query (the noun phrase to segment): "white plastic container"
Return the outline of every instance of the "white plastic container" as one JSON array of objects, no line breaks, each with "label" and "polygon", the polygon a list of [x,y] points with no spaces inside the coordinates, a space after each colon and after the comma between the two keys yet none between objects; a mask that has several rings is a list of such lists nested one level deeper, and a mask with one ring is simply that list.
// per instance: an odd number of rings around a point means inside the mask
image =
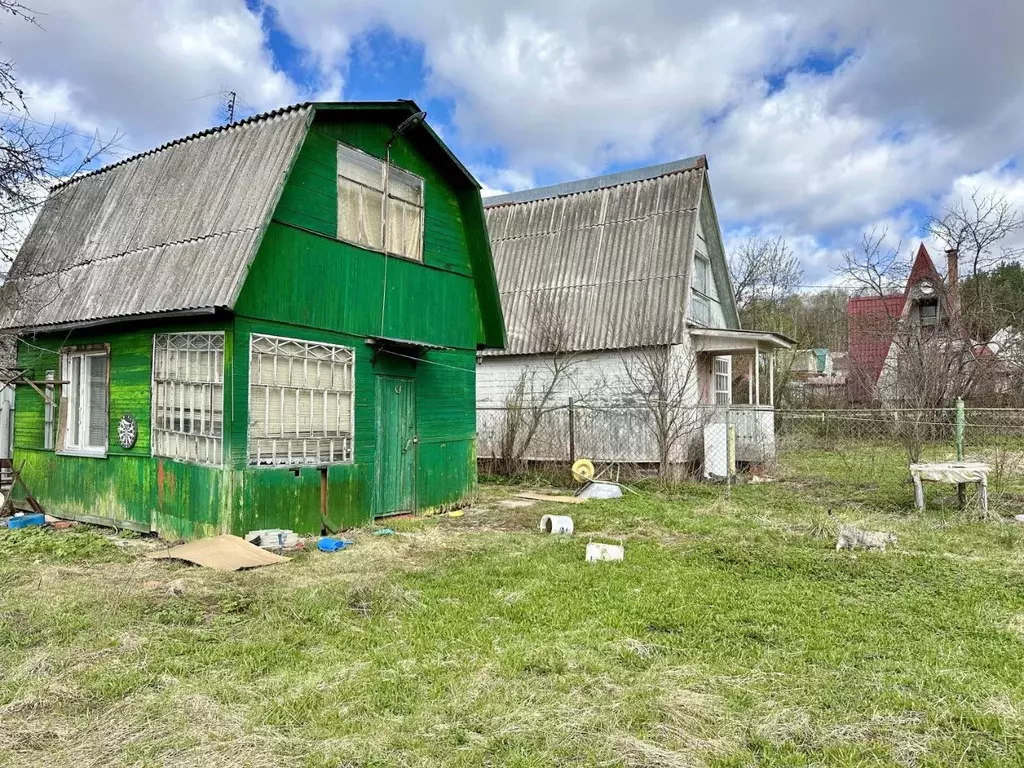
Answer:
[{"label": "white plastic container", "polygon": [[299,538],[297,533],[287,529],[263,529],[249,532],[245,538],[251,543],[255,543],[256,538],[260,539],[258,546],[264,549],[271,550],[293,549],[298,546]]},{"label": "white plastic container", "polygon": [[573,534],[574,526],[572,518],[568,516],[550,515],[545,515],[541,518],[540,525],[540,531],[551,534],[569,535]]},{"label": "white plastic container", "polygon": [[586,562],[592,562],[607,560],[620,561],[624,560],[624,546],[620,544],[614,544],[590,542],[587,546],[586,553]]}]

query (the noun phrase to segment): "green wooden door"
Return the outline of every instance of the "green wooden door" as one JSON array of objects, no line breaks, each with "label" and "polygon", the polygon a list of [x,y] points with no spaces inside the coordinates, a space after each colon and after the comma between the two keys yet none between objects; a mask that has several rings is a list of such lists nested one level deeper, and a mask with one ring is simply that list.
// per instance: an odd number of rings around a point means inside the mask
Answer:
[{"label": "green wooden door", "polygon": [[376,379],[377,470],[377,496],[376,515],[383,515],[415,511],[415,491],[414,487],[416,452],[415,413],[415,384],[413,379],[400,377],[379,375]]}]

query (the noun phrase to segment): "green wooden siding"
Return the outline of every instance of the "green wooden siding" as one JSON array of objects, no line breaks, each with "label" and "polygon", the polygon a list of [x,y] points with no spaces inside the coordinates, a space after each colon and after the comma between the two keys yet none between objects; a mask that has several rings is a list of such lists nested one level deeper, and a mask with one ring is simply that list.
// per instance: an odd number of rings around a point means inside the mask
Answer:
[{"label": "green wooden siding", "polygon": [[388,298],[382,335],[381,322],[385,259],[384,255],[278,223],[271,223],[236,306],[237,315],[265,319],[313,329],[328,329],[362,336],[381,335],[420,341],[440,346],[475,349],[478,319],[473,281],[461,275],[432,268],[401,258],[387,257],[387,282]]},{"label": "green wooden siding", "polygon": [[[336,142],[341,141],[382,159],[391,127],[369,120],[337,119],[329,114],[318,118],[303,144],[262,245],[234,310],[240,315],[364,335],[381,334],[381,309],[385,279],[385,258],[382,254],[337,240],[337,167]],[[486,340],[479,300],[478,281],[487,278],[474,271],[470,229],[486,249],[479,195],[463,179],[453,182],[436,157],[442,151],[412,143],[403,135],[392,144],[391,162],[424,178],[424,247],[422,264],[399,258],[387,258],[387,307],[383,334],[445,346],[473,349]],[[477,222],[476,229],[467,228],[467,222]]]},{"label": "green wooden siding", "polygon": [[[502,344],[504,337],[479,195],[439,146],[421,134],[412,142],[403,135],[392,146],[392,162],[424,178],[424,261],[390,257],[337,240],[336,141],[343,141],[381,158],[392,127],[388,121],[326,111],[318,114],[297,158],[234,307],[233,316],[165,323],[128,322],[96,332],[41,336],[19,347],[19,363],[37,380],[49,369],[59,370],[56,350],[63,344],[110,344],[110,447],[107,459],[62,456],[43,449],[43,400],[30,387],[18,386],[15,440],[15,463],[24,462],[26,482],[43,505],[59,512],[153,529],[170,538],[186,538],[228,531],[238,534],[261,528],[289,528],[305,534],[357,525],[384,511],[376,495],[377,468],[381,460],[377,436],[377,380],[384,375],[412,380],[415,398],[408,408],[418,443],[410,491],[419,510],[458,501],[475,484],[475,351],[480,344]],[[251,467],[248,463],[249,340],[254,333],[347,345],[355,350],[353,463],[320,468]],[[150,406],[153,333],[226,330],[224,445],[226,465],[220,469],[150,457]],[[383,335],[447,348],[428,352],[419,361],[373,352],[365,337]],[[117,444],[116,424],[124,412],[133,413],[140,428],[137,446],[126,452]],[[327,510],[322,510],[320,485],[327,471]],[[385,283],[387,295],[385,322],[380,326]]]},{"label": "green wooden siding", "polygon": [[475,353],[468,350],[430,351],[418,362],[383,354],[376,358],[363,337],[239,317],[235,323],[233,356],[237,362],[233,369],[231,433],[228,437],[232,466],[244,487],[235,499],[240,505],[232,517],[248,530],[266,527],[285,527],[307,532],[320,529],[320,475],[317,469],[302,468],[297,475],[290,469],[248,466],[247,432],[248,416],[248,373],[249,341],[251,334],[266,334],[349,346],[355,351],[354,388],[354,464],[330,467],[327,517],[333,527],[347,527],[364,523],[370,516],[384,513],[376,506],[375,487],[378,453],[376,434],[376,377],[383,374],[414,379],[417,447],[415,491],[419,510],[457,501],[475,486]]},{"label": "green wooden siding", "polygon": [[[59,355],[60,347],[93,344],[108,344],[110,351],[108,450],[106,458],[70,456],[43,449],[44,399],[27,384],[16,388],[14,459],[17,466],[24,464],[24,477],[31,491],[44,507],[76,517],[100,520],[147,529],[151,527],[172,538],[197,536],[231,529],[230,510],[231,476],[222,470],[151,457],[151,412],[152,341],[154,333],[222,330],[226,332],[226,382],[230,380],[231,361],[230,320],[191,325],[186,323],[138,324],[96,332],[42,336],[19,343],[18,364],[32,380],[43,380],[48,369],[60,376]],[[124,413],[132,413],[139,427],[135,447],[123,450],[117,439],[117,424]],[[230,401],[230,388],[226,386],[225,397]]]}]

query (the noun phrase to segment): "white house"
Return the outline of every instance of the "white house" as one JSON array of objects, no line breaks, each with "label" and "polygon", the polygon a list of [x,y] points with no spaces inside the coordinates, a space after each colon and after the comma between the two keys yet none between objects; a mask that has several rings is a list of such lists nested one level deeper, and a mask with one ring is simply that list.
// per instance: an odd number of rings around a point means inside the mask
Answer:
[{"label": "white house", "polygon": [[[485,199],[485,210],[508,335],[507,349],[479,356],[477,386],[479,457],[498,457],[512,445],[505,438],[508,406],[532,408],[543,417],[529,445],[519,447],[523,459],[566,459],[569,453],[598,460],[643,463],[659,461],[666,406],[689,414],[671,447],[671,462],[700,460],[708,424],[732,423],[736,429],[738,461],[764,462],[774,455],[773,401],[773,351],[792,347],[792,341],[778,334],[741,329],[703,155],[676,162]],[[742,355],[748,378],[747,406],[732,406],[733,357]],[[568,402],[572,398],[575,446],[568,446]]]}]

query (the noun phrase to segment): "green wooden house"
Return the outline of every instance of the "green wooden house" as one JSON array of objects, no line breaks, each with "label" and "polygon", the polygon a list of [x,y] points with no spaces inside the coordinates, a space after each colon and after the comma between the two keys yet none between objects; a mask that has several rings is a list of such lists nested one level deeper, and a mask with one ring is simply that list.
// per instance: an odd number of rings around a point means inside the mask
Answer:
[{"label": "green wooden house", "polygon": [[0,292],[0,325],[19,336],[14,457],[33,496],[55,515],[187,538],[265,528],[288,528],[308,534],[355,525],[377,516],[436,507],[459,500],[475,483],[475,356],[478,349],[504,346],[505,335],[478,184],[427,124],[414,102],[302,104],[196,134],[69,181],[51,191]]}]

